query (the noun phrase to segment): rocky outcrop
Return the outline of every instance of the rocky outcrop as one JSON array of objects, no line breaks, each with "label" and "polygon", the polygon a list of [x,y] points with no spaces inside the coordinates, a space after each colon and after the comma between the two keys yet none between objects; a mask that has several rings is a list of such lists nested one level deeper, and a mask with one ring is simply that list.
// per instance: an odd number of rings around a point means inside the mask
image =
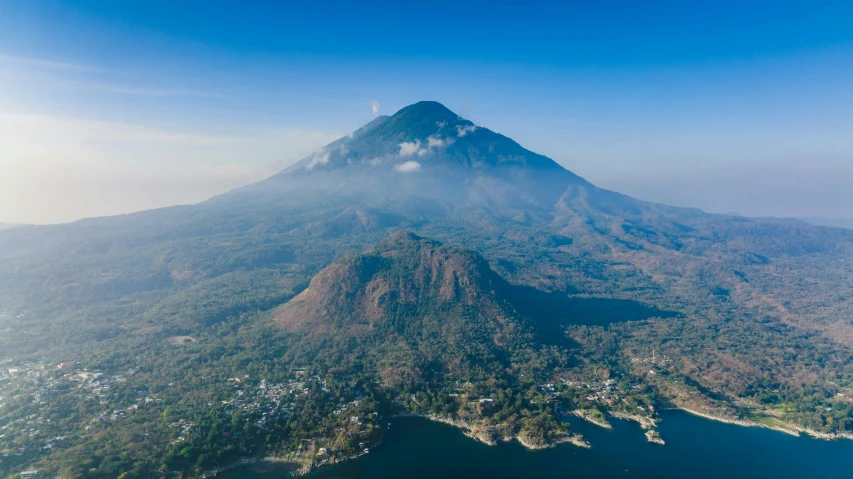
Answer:
[{"label": "rocky outcrop", "polygon": [[587,448],[592,447],[580,434],[572,433],[566,433],[551,441],[546,441],[541,438],[533,437],[520,432],[514,435],[502,435],[498,432],[503,429],[499,426],[486,426],[470,423],[463,420],[437,415],[407,414],[406,416],[420,417],[453,426],[459,429],[468,437],[488,445],[493,446],[500,442],[508,442],[516,440],[525,447],[531,450],[547,449],[562,443],[570,443],[576,446]]},{"label": "rocky outcrop", "polygon": [[644,434],[649,442],[654,444],[665,445],[665,441],[663,440],[658,432],[654,430],[649,430]]},{"label": "rocky outcrop", "polygon": [[654,429],[657,425],[657,420],[650,416],[646,416],[634,415],[616,411],[610,411],[611,415],[617,418],[627,420],[634,421],[640,424],[643,429],[646,430],[645,435],[647,439],[650,443],[664,445],[665,443],[658,432]]},{"label": "rocky outcrop", "polygon": [[604,418],[600,418],[586,412],[580,409],[575,409],[573,412],[574,415],[584,420],[600,427],[608,429],[612,429],[612,425]]},{"label": "rocky outcrop", "polygon": [[638,422],[643,429],[652,429],[656,427],[657,423],[655,419],[649,416],[633,415],[616,411],[610,411],[610,414],[616,418]]}]

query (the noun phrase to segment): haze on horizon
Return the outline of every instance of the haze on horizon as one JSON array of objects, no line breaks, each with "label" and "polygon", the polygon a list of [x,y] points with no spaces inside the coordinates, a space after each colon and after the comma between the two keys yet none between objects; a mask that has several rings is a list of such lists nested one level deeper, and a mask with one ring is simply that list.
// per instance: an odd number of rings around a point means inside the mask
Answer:
[{"label": "haze on horizon", "polygon": [[853,217],[853,5],[849,2],[720,2],[706,6],[661,1],[652,6],[617,1],[603,6],[536,4],[520,9],[493,3],[434,2],[418,7],[395,5],[261,5],[239,8],[200,2],[31,2],[3,3],[0,14],[0,222],[51,223],[193,202],[262,179],[381,115],[421,100],[438,100],[467,119],[510,137],[532,151],[546,155],[595,184],[646,200],[754,216]]}]

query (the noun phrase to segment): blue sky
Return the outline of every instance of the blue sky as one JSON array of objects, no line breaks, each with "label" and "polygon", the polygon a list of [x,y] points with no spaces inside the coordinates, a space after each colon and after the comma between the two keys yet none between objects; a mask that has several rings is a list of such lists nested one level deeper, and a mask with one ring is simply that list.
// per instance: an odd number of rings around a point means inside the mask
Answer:
[{"label": "blue sky", "polygon": [[437,100],[479,124],[501,132],[600,185],[642,198],[717,212],[737,211],[748,215],[853,217],[853,2],[612,2],[526,2],[515,6],[498,2],[359,3],[303,2],[57,2],[0,0],[0,221],[47,223],[195,201],[264,177],[370,120],[373,100],[384,114],[421,99]]}]

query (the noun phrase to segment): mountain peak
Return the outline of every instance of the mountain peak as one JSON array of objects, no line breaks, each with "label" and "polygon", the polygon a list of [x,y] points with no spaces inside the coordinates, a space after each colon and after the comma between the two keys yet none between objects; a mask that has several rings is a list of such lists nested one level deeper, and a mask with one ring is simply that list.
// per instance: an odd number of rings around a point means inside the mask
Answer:
[{"label": "mountain peak", "polygon": [[442,104],[436,101],[420,101],[403,108],[393,115],[391,119],[410,118],[422,118],[437,121],[450,121],[454,122],[462,119],[459,115],[449,109]]},{"label": "mountain peak", "polygon": [[275,185],[285,192],[319,191],[363,195],[374,198],[378,203],[412,197],[428,198],[453,207],[461,204],[518,209],[551,209],[572,184],[586,189],[590,185],[549,158],[526,149],[511,139],[465,119],[437,101],[421,101],[405,107],[390,116],[378,117],[351,135],[337,140],[283,171],[275,177],[249,190],[271,192],[270,186]]},{"label": "mountain peak", "polygon": [[342,170],[350,173],[354,171],[366,172],[372,175],[390,172],[394,174],[427,171],[434,172],[456,170],[451,174],[466,175],[473,171],[493,171],[512,176],[519,172],[545,171],[573,176],[552,160],[527,150],[511,139],[475,124],[435,101],[421,101],[402,108],[391,116],[381,116],[355,131],[353,135],[339,139],[282,172],[286,174],[297,172],[304,174]]},{"label": "mountain peak", "polygon": [[426,144],[430,138],[437,140],[454,140],[459,137],[474,132],[477,128],[472,122],[463,118],[437,101],[421,101],[402,108],[375,128],[371,130],[374,134],[373,139],[378,140],[389,140],[398,142],[407,141],[419,141]]},{"label": "mountain peak", "polygon": [[377,249],[383,249],[400,245],[408,245],[429,244],[427,243],[438,244],[435,241],[427,239],[405,230],[401,230],[392,234],[377,245]]}]

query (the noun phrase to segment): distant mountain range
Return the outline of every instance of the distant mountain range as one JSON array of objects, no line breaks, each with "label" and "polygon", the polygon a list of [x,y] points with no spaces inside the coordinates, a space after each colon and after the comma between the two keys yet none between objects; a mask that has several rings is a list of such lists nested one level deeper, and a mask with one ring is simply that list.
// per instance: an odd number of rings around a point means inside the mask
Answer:
[{"label": "distant mountain range", "polygon": [[805,221],[811,224],[821,226],[844,228],[849,229],[853,229],[853,218],[832,218],[810,217],[803,217],[799,220]]},{"label": "distant mountain range", "polygon": [[4,223],[0,222],[0,231],[14,228],[22,226],[23,225]]},{"label": "distant mountain range", "polygon": [[[792,219],[754,219],[646,202],[600,188],[507,137],[472,123],[436,102],[420,102],[379,118],[268,179],[192,205],[57,225],[10,229],[0,233],[0,312],[6,311],[0,345],[5,357],[69,361],[129,376],[127,399],[140,390],[182,415],[173,421],[198,416],[192,430],[220,439],[184,445],[169,435],[136,434],[108,427],[92,437],[79,432],[79,446],[123,458],[139,469],[192,471],[196,463],[208,465],[225,450],[262,455],[311,438],[338,450],[355,447],[348,437],[328,438],[323,431],[345,430],[356,438],[358,421],[340,425],[341,405],[322,406],[325,396],[348,397],[358,392],[361,406],[430,414],[465,423],[489,437],[521,437],[540,447],[567,435],[552,407],[557,403],[595,415],[611,411],[652,416],[656,406],[681,406],[728,418],[751,418],[826,432],[843,432],[853,426],[853,406],[840,395],[853,386],[853,230],[816,226]],[[299,415],[280,411],[281,423],[263,426],[264,436],[224,440],[221,432],[253,431],[254,415],[228,416],[226,428],[201,412],[233,399],[222,395],[244,377],[286,380],[293,369],[315,378]],[[46,470],[72,470],[75,458],[58,451],[37,459]],[[161,421],[161,410],[135,416],[138,425],[152,428]],[[87,425],[93,418],[80,416],[70,422]],[[595,392],[568,385],[601,385]]]}]

